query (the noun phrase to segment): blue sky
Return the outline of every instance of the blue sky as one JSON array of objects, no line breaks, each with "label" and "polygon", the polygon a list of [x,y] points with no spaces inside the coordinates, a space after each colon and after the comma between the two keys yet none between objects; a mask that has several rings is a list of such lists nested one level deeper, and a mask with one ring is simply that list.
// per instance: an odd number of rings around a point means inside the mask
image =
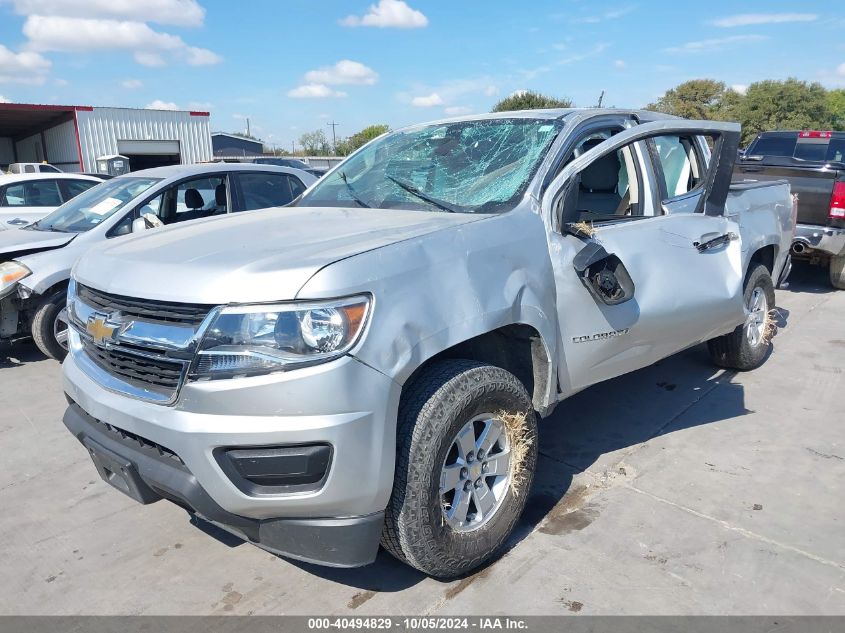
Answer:
[{"label": "blue sky", "polygon": [[574,99],[577,105],[594,105],[603,89],[607,105],[638,107],[648,103],[679,82],[696,77],[712,77],[739,88],[761,79],[793,76],[833,87],[845,87],[845,11],[841,2],[710,2],[702,9],[681,1],[591,2],[584,0],[533,0],[519,3],[507,0],[249,0],[0,0],[0,99],[18,102],[178,108],[211,111],[213,130],[242,131],[248,115],[253,133],[286,148],[303,132],[321,128],[331,137],[330,120],[338,121],[337,134],[345,137],[372,123],[386,123],[394,127],[455,114],[488,111],[495,101],[518,90],[530,89]]}]

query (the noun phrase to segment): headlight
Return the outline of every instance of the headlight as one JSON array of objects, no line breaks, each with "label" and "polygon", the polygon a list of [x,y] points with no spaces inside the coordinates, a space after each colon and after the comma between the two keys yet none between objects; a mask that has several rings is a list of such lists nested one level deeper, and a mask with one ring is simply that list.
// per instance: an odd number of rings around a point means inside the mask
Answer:
[{"label": "headlight", "polygon": [[17,282],[31,274],[31,271],[25,266],[17,262],[9,261],[0,263],[0,297],[5,295],[14,287]]},{"label": "headlight", "polygon": [[370,312],[371,299],[365,295],[350,298],[319,302],[265,305],[235,306],[221,309],[206,331],[200,344],[193,373],[194,377],[205,377],[259,374],[283,370],[291,367],[328,361],[343,355],[354,346],[364,328]]}]

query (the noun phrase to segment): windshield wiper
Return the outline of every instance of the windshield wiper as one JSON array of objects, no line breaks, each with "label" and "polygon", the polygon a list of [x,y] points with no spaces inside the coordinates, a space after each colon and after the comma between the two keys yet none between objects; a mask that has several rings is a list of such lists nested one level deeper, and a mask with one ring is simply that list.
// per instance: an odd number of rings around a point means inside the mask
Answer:
[{"label": "windshield wiper", "polygon": [[371,208],[371,206],[363,201],[358,194],[353,186],[349,183],[346,175],[344,171],[339,171],[338,175],[345,185],[350,195],[355,202],[360,206],[366,208]]},{"label": "windshield wiper", "polygon": [[447,203],[430,196],[424,193],[415,186],[411,184],[398,179],[386,173],[385,177],[406,191],[420,199],[431,204],[440,209],[452,213],[461,213],[461,211],[451,206]]}]

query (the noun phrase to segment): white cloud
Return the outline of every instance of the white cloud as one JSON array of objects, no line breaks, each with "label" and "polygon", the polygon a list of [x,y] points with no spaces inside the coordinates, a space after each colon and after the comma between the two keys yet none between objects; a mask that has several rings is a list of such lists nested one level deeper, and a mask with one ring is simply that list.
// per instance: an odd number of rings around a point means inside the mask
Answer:
[{"label": "white cloud", "polygon": [[180,109],[175,103],[171,102],[167,102],[162,100],[156,99],[150,103],[145,106],[146,109],[163,110],[178,110]]},{"label": "white cloud", "polygon": [[325,84],[313,83],[307,83],[299,86],[287,92],[287,96],[294,98],[338,98],[347,96],[345,92],[334,90]]},{"label": "white cloud", "polygon": [[472,108],[464,106],[449,106],[444,109],[445,114],[452,116],[456,116],[460,115],[469,114],[473,112]]},{"label": "white cloud", "polygon": [[11,103],[11,100],[7,98],[3,95],[0,95],[0,103]]},{"label": "white cloud", "polygon": [[715,20],[711,22],[714,26],[725,28],[754,25],[785,23],[811,22],[817,20],[819,15],[810,13],[759,13],[755,14],[738,14]]},{"label": "white cloud", "polygon": [[325,67],[307,72],[304,78],[307,83],[336,85],[351,84],[371,85],[376,83],[379,77],[378,73],[362,63],[349,60],[341,60],[333,66]]},{"label": "white cloud", "polygon": [[618,59],[613,62],[615,68],[619,69],[623,69],[626,67],[626,63],[623,59]]},{"label": "white cloud", "polygon": [[121,82],[121,87],[128,89],[135,89],[139,88],[143,85],[141,81],[137,79],[126,79]]},{"label": "white cloud", "polygon": [[183,61],[191,65],[206,65],[222,62],[220,56],[206,49],[189,46],[178,36],[153,30],[144,22],[55,16],[30,15],[24,23],[23,32],[29,39],[26,48],[35,51],[83,52],[97,50],[123,50],[132,51],[137,62],[147,66],[160,66],[166,63],[165,53],[171,58]]},{"label": "white cloud", "polygon": [[[439,105],[449,106],[479,97],[480,94],[489,97],[499,94],[499,87],[495,84],[496,79],[490,76],[477,76],[479,77],[448,80],[438,84],[430,84],[419,82],[414,82],[408,91],[396,94],[399,101],[420,107],[429,107]],[[435,94],[440,99],[440,103],[431,103],[427,105],[419,105],[433,98]]]},{"label": "white cloud", "polygon": [[196,47],[187,47],[186,52],[186,62],[190,65],[196,66],[207,65],[214,65],[223,61],[223,58],[219,55],[210,50]]},{"label": "white cloud", "polygon": [[360,26],[386,28],[420,28],[428,25],[428,19],[423,13],[412,8],[402,0],[379,0],[378,4],[371,5],[367,13],[363,16],[350,15],[339,22],[345,26],[356,27]]},{"label": "white cloud", "polygon": [[213,109],[214,105],[213,103],[205,101],[192,101],[188,103],[188,108],[193,111],[209,111]]},{"label": "white cloud", "polygon": [[9,0],[18,15],[43,15],[85,18],[120,18],[183,26],[200,26],[204,23],[205,11],[196,0],[145,0],[141,2],[136,0],[44,0]]},{"label": "white cloud", "polygon": [[51,62],[40,54],[36,52],[27,51],[16,53],[0,44],[0,83],[43,84],[51,67]]},{"label": "white cloud", "polygon": [[845,63],[843,63],[838,66],[836,71],[838,75],[845,76]]},{"label": "white cloud", "polygon": [[741,95],[745,95],[749,86],[745,84],[734,84],[730,86],[730,89],[737,93]]},{"label": "white cloud", "polygon": [[59,79],[54,79],[54,83],[56,86],[63,87],[69,85],[69,81],[64,79],[58,78]]},{"label": "white cloud", "polygon": [[720,38],[714,38],[697,41],[691,41],[679,46],[669,47],[664,49],[665,52],[674,53],[704,53],[721,51],[739,44],[762,41],[768,39],[766,36],[758,35],[738,35]]},{"label": "white cloud", "polygon": [[630,13],[634,10],[632,6],[631,7],[623,8],[606,11],[600,14],[571,19],[570,22],[576,24],[593,24],[605,21],[618,19]]},{"label": "white cloud", "polygon": [[443,98],[437,93],[435,92],[428,95],[412,97],[411,105],[418,107],[431,107],[443,105],[444,103]]}]

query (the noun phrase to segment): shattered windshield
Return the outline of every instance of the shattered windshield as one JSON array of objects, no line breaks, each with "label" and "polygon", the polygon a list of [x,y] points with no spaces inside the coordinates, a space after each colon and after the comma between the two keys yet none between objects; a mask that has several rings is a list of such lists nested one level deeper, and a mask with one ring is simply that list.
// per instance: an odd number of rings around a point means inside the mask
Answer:
[{"label": "shattered windshield", "polygon": [[519,202],[546,152],[560,130],[563,122],[556,120],[514,118],[510,119],[476,120],[430,125],[392,133],[370,144],[313,187],[299,202],[297,206],[349,206],[471,213],[499,213],[510,210]]},{"label": "shattered windshield", "polygon": [[99,224],[120,210],[129,202],[161,180],[156,178],[145,178],[124,176],[103,182],[70,200],[42,219],[26,228],[33,230],[79,233],[87,231]]}]

